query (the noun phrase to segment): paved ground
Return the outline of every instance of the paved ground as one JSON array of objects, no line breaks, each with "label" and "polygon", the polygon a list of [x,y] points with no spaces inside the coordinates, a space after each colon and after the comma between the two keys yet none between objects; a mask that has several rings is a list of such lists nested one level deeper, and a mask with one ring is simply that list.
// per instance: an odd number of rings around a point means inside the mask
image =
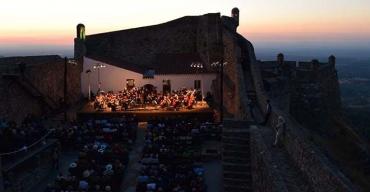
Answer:
[{"label": "paved ground", "polygon": [[209,192],[223,192],[223,177],[222,162],[219,160],[213,160],[215,161],[211,161],[204,164],[205,172],[205,182],[208,187],[207,190]]},{"label": "paved ground", "polygon": [[136,180],[140,170],[140,162],[142,155],[142,151],[144,146],[145,140],[145,126],[139,126],[139,128],[137,134],[136,142],[133,147],[130,153],[129,158],[130,158],[126,172],[124,176],[124,179],[122,183],[121,190],[123,192],[134,192],[136,189]]},{"label": "paved ground", "polygon": [[[299,168],[295,167],[287,151],[282,147],[271,147],[272,161],[274,167],[282,178],[288,190],[294,192],[307,192],[312,191],[308,181],[305,179],[299,170]],[[275,133],[272,128],[266,127],[262,127],[261,132],[265,141],[268,146],[272,146],[274,139]]]}]

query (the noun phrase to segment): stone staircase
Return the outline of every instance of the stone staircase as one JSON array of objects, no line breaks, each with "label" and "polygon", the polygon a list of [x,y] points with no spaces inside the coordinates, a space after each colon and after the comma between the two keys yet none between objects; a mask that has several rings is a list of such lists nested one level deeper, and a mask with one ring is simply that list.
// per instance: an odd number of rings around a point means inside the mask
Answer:
[{"label": "stone staircase", "polygon": [[225,127],[222,134],[223,150],[222,159],[223,166],[224,184],[224,192],[245,192],[252,191],[252,182],[250,162],[250,150],[249,141],[250,137],[248,127],[250,126],[245,122],[226,122]]},{"label": "stone staircase", "polygon": [[2,78],[16,81],[19,85],[20,85],[26,90],[34,97],[38,99],[41,103],[45,104],[49,109],[54,110],[58,108],[58,106],[56,102],[52,99],[45,95],[36,88],[31,82],[21,75],[19,74],[2,74]]}]

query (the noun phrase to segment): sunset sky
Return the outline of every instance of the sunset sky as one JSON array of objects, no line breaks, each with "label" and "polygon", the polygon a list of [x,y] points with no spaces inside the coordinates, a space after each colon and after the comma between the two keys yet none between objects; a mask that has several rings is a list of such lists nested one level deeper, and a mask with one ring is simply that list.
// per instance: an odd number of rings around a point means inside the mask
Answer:
[{"label": "sunset sky", "polygon": [[28,48],[36,52],[47,47],[53,55],[52,50],[61,47],[72,50],[73,40],[75,33],[75,26],[79,23],[85,23],[87,34],[91,34],[156,24],[175,19],[187,15],[199,15],[212,12],[219,12],[223,15],[229,15],[232,7],[239,7],[241,14],[239,32],[252,42],[256,47],[307,46],[314,48],[346,47],[370,49],[370,0],[246,0],[137,0],[133,1],[123,0],[106,0],[102,1],[88,0],[0,0],[0,55],[6,55],[8,50],[14,50]]}]

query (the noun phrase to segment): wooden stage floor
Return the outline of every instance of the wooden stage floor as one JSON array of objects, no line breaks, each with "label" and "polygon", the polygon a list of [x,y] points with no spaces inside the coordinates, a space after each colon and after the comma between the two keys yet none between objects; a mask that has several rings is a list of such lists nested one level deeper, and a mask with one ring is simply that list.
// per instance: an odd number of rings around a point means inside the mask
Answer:
[{"label": "wooden stage floor", "polygon": [[113,118],[131,115],[135,115],[140,121],[146,121],[153,118],[196,118],[200,120],[207,120],[212,121],[214,117],[214,113],[213,109],[207,106],[203,107],[196,107],[193,109],[182,109],[178,111],[167,110],[163,109],[140,109],[136,110],[116,111],[107,111],[109,110],[101,111],[96,111],[91,103],[84,106],[77,114],[77,119],[89,119],[93,118],[98,119],[109,118]]}]

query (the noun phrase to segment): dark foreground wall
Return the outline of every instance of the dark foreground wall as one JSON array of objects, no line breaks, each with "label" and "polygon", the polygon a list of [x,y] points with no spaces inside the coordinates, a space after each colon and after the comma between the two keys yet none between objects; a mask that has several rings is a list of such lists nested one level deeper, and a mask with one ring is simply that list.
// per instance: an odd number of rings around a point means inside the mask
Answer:
[{"label": "dark foreground wall", "polygon": [[[59,110],[63,107],[64,96],[65,70],[65,59],[55,55],[50,56],[37,56],[0,58],[0,90],[0,101],[2,104],[0,107],[0,115],[10,120],[20,121],[28,114],[33,114],[38,116],[43,115],[48,115]],[[80,98],[80,69],[78,65],[71,64],[67,64],[67,74],[66,78],[67,86],[67,92],[66,96],[68,105],[71,106],[78,102]]]},{"label": "dark foreground wall", "polygon": [[18,122],[21,122],[27,114],[31,114],[40,115],[42,114],[42,108],[39,103],[35,99],[35,98],[26,91],[24,89],[22,86],[12,80],[0,79],[0,103],[1,101],[0,109],[0,117]]}]

